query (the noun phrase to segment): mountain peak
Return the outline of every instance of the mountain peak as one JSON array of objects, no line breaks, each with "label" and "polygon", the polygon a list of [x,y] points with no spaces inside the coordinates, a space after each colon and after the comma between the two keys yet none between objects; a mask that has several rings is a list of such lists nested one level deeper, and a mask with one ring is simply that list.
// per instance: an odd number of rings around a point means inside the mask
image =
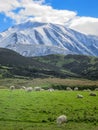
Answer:
[{"label": "mountain peak", "polygon": [[28,21],[27,21],[23,23],[13,26],[12,29],[25,30],[26,29],[38,27],[45,25],[45,23],[38,22],[34,22],[30,20]]},{"label": "mountain peak", "polygon": [[8,48],[13,50],[21,54],[21,55],[30,56],[38,56],[52,54],[65,54],[63,55],[70,54],[78,54],[89,55],[98,56],[98,38],[94,37],[95,36],[90,36],[80,33],[69,28],[64,27],[66,26],[50,23],[34,22],[30,20],[20,24],[14,26],[10,28],[6,31],[0,34],[4,37],[1,37],[0,40],[0,47]]}]

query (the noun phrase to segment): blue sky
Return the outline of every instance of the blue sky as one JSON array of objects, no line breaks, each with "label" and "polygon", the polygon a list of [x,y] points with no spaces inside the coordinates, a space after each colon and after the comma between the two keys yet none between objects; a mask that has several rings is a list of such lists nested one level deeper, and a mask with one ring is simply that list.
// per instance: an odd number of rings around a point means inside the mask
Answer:
[{"label": "blue sky", "polygon": [[4,0],[0,1],[0,32],[4,31],[5,30],[9,27],[15,24],[17,24],[28,20],[29,19],[33,20],[31,21],[47,22],[51,22],[59,24],[62,24],[67,26],[78,31],[88,34],[91,34],[98,35],[98,0]]},{"label": "blue sky", "polygon": [[86,16],[97,17],[98,19],[98,0],[46,0],[47,3],[51,3],[52,6],[57,9],[65,9],[73,11],[77,11],[79,16]]}]

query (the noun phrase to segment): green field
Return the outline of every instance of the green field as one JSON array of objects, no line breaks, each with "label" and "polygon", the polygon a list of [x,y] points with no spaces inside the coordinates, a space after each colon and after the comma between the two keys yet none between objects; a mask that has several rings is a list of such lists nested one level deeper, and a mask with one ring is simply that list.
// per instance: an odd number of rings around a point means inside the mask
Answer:
[{"label": "green field", "polygon": [[[8,89],[0,89],[0,130],[53,130],[98,130],[98,91],[96,91],[97,96],[93,97],[88,95],[91,92],[77,91],[56,91],[52,92],[46,91],[35,92],[35,91],[30,92],[26,92],[26,91],[20,89],[11,91]],[[56,123],[56,119],[59,115],[63,115],[61,114],[66,114],[68,118],[68,122],[60,127],[59,128]],[[83,95],[85,97],[82,99],[78,99],[77,96],[78,93]]]}]

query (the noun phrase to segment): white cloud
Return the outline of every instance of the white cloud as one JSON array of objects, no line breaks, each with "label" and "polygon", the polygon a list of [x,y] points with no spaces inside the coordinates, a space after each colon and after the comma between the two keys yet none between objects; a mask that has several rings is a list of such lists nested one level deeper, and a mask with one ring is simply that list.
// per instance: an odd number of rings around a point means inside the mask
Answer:
[{"label": "white cloud", "polygon": [[71,18],[73,18],[76,14],[75,12],[64,10],[56,10],[54,9],[50,6],[35,4],[30,5],[32,4],[28,5],[25,5],[25,10],[21,10],[19,13],[19,16],[20,14],[21,18],[25,18],[27,17],[28,19],[28,16],[33,16],[32,20],[35,20],[43,22],[49,22],[63,24]]},{"label": "white cloud", "polygon": [[[81,32],[88,34],[93,34],[98,35],[98,18],[82,17],[77,16],[77,13],[73,11],[63,10],[61,10],[53,9],[52,6],[45,4],[45,0],[14,0],[0,0],[0,10],[1,14],[3,12],[6,16],[11,18],[12,19],[17,23],[23,22],[29,20],[27,19],[32,19],[32,21],[47,22],[55,23],[60,24],[65,24],[69,27]],[[16,10],[17,10],[19,7],[20,9],[17,14],[15,11]]]},{"label": "white cloud", "polygon": [[18,0],[14,0],[14,3],[13,0],[0,0],[0,12],[2,12],[7,13],[5,12],[10,11],[20,6],[20,2]]},{"label": "white cloud", "polygon": [[[2,0],[4,1],[0,1],[0,12],[6,13],[5,14],[5,15],[11,18],[17,22],[18,23],[22,21],[24,21],[28,19],[30,17],[32,17],[33,20],[37,20],[43,22],[49,22],[63,24],[71,18],[73,18],[76,14],[76,12],[65,10],[57,10],[52,8],[51,6],[43,4],[46,1],[42,0],[14,0],[14,3],[13,0],[10,0],[10,2],[7,0]],[[16,13],[12,11],[18,8],[20,8],[21,6],[21,10],[17,13]]]},{"label": "white cloud", "polygon": [[71,28],[86,34],[98,35],[98,18],[86,17],[75,17],[71,22],[69,26]]}]

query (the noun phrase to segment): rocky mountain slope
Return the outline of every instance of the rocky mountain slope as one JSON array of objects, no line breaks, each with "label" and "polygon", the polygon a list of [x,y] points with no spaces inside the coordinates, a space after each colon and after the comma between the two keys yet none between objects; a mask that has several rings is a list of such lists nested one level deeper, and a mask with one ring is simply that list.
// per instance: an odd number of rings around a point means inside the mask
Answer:
[{"label": "rocky mountain slope", "polygon": [[22,23],[14,26],[5,31],[0,34],[0,47],[5,48],[11,49],[15,51],[24,56],[29,57],[36,56],[40,56],[52,54],[65,54],[63,55],[70,54],[78,54],[87,55],[98,56],[98,37],[96,36],[91,36],[80,33],[71,29],[67,28],[64,26],[55,24],[47,23],[43,23],[28,21],[29,22]]}]

